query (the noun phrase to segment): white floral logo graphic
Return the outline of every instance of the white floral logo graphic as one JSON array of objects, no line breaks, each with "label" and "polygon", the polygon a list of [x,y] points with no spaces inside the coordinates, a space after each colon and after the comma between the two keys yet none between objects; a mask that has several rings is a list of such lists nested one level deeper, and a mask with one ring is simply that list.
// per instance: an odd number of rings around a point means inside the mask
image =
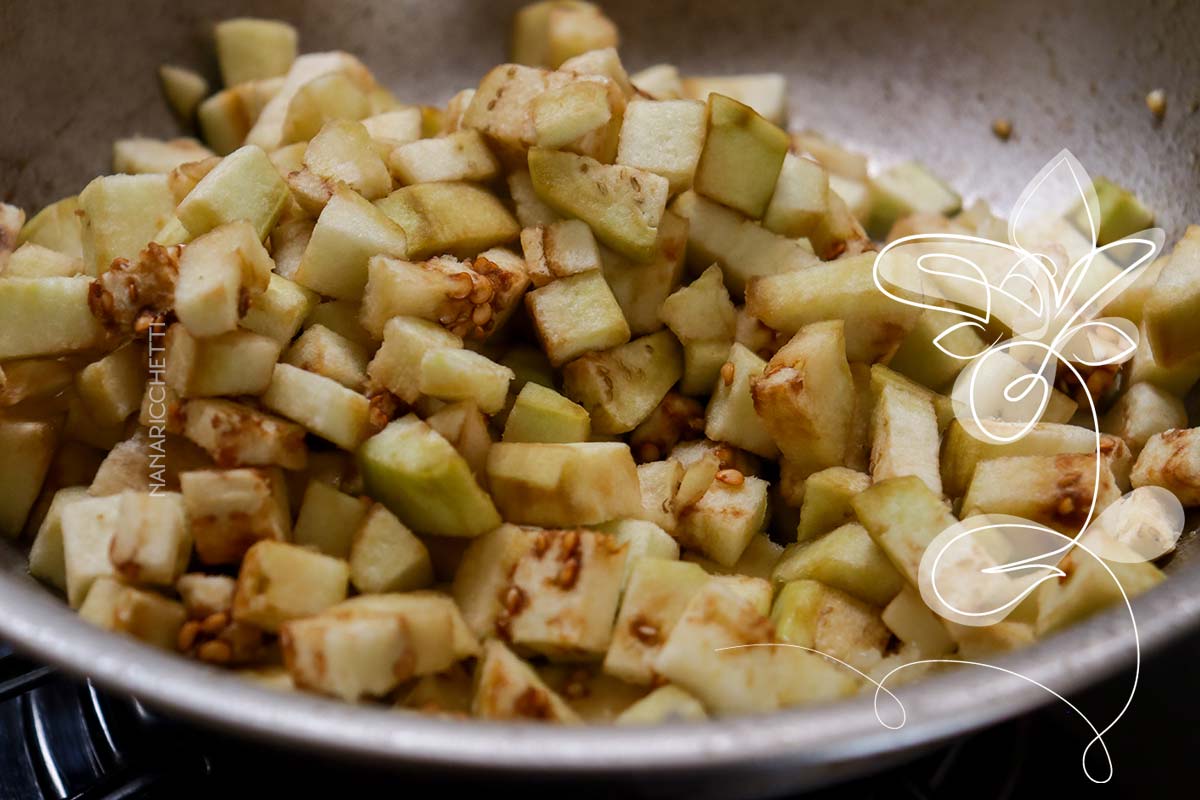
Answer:
[{"label": "white floral logo graphic", "polygon": [[[1010,217],[1007,242],[960,234],[917,234],[892,241],[876,257],[874,274],[877,287],[894,300],[946,317],[950,325],[932,342],[946,355],[967,362],[951,391],[956,418],[971,436],[993,445],[1015,444],[1036,432],[1053,396],[1057,371],[1063,368],[1080,388],[1093,433],[1094,484],[1073,536],[1037,522],[1006,515],[972,515],[943,531],[924,552],[918,577],[922,598],[938,615],[959,625],[990,626],[1001,622],[1044,582],[1064,577],[1063,558],[1096,560],[1116,586],[1128,610],[1136,644],[1137,626],[1127,594],[1106,562],[1149,561],[1171,550],[1182,532],[1185,515],[1175,495],[1155,487],[1137,488],[1096,514],[1106,465],[1097,406],[1087,377],[1094,370],[1118,365],[1132,357],[1138,347],[1138,328],[1126,318],[1099,316],[1161,251],[1164,235],[1160,229],[1148,230],[1099,246],[1100,208],[1092,181],[1073,154],[1064,150],[1048,163],[1021,194]],[[1136,691],[1140,649],[1133,684],[1124,709],[1101,731],[1078,709],[1042,683],[1037,685],[1069,704],[1095,734],[1083,755],[1083,770],[1092,781],[1107,782],[1113,767],[1102,737],[1123,715]],[[960,353],[950,344],[955,331],[970,327],[994,342],[982,352]],[[1094,776],[1087,765],[1089,750],[1099,743],[1109,770],[1103,778]],[[882,689],[892,671],[877,686]]]},{"label": "white floral logo graphic", "polygon": [[[1064,149],[1025,187],[1010,217],[1007,242],[957,233],[916,234],[896,239],[879,252],[874,263],[875,284],[887,296],[931,314],[945,314],[948,325],[932,342],[942,353],[965,362],[951,393],[955,417],[968,434],[991,446],[1013,445],[1047,430],[1041,425],[1054,397],[1057,372],[1064,368],[1079,389],[1090,422],[1094,481],[1084,509],[1063,509],[1065,518],[1075,522],[1074,536],[1032,520],[1001,514],[971,515],[942,531],[923,552],[918,578],[921,597],[933,611],[953,624],[984,627],[999,624],[1043,583],[1065,577],[1064,559],[1092,559],[1115,585],[1130,618],[1136,657],[1132,686],[1121,711],[1100,729],[1079,708],[1048,686],[997,665],[961,659],[921,659],[897,665],[878,680],[826,652],[787,643],[733,645],[718,650],[780,647],[817,654],[855,673],[875,687],[875,711],[880,724],[892,730],[903,727],[908,716],[901,700],[886,685],[894,674],[925,664],[969,665],[1002,672],[1035,685],[1066,704],[1094,734],[1081,757],[1084,774],[1096,784],[1111,780],[1114,764],[1102,737],[1120,721],[1136,694],[1141,652],[1130,598],[1107,562],[1133,563],[1155,559],[1173,549],[1184,527],[1184,512],[1176,496],[1155,486],[1135,489],[1096,513],[1103,479],[1110,470],[1104,451],[1098,409],[1087,378],[1092,371],[1119,366],[1138,350],[1139,328],[1125,318],[1099,316],[1162,251],[1164,232],[1153,228],[1099,246],[1100,207],[1091,179],[1073,154]],[[957,352],[955,333],[969,327],[992,344],[976,352]],[[1097,777],[1088,766],[1089,754],[1099,745],[1107,772]],[[897,717],[885,721],[881,699],[890,699]]]}]

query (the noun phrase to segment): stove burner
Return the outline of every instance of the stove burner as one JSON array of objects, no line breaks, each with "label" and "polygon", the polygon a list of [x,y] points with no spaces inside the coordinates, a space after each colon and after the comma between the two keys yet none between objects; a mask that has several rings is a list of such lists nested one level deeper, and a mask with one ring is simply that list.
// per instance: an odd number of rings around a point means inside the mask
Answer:
[{"label": "stove burner", "polygon": [[31,663],[0,644],[0,798],[18,800],[41,798],[88,800],[185,796],[186,792],[173,790],[208,774],[208,762],[200,757],[180,758],[178,753],[170,756],[157,732],[165,725],[135,701],[114,698],[100,692],[89,682],[76,682],[57,675],[51,669]]}]

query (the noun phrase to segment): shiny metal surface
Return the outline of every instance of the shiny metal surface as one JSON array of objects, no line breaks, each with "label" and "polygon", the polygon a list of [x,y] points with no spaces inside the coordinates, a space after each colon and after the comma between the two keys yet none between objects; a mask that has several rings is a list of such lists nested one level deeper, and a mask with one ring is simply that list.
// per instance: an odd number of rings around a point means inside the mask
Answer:
[{"label": "shiny metal surface", "polygon": [[[691,74],[779,70],[789,75],[792,125],[817,129],[873,153],[880,164],[907,154],[926,161],[970,196],[983,196],[1004,214],[1017,193],[1055,151],[1070,147],[1089,170],[1129,185],[1157,211],[1170,236],[1200,217],[1200,115],[1189,110],[1200,98],[1200,6],[1176,2],[941,2],[660,2],[605,3],[624,33],[623,56],[631,69],[669,60]],[[20,548],[0,542],[0,634],[22,650],[163,709],[224,730],[395,766],[514,775],[579,775],[630,782],[649,792],[685,785],[700,795],[763,794],[822,783],[879,766],[955,733],[1022,712],[1051,698],[1036,686],[989,671],[963,669],[902,689],[909,722],[899,731],[885,730],[875,718],[870,698],[769,716],[655,730],[571,729],[440,721],[260,689],[234,677],[91,629],[26,574]],[[437,102],[474,83],[504,56],[504,35],[515,2],[359,0],[338,3],[198,0],[169,7],[144,0],[113,4],[18,0],[0,6],[0,198],[32,207],[77,191],[87,179],[108,169],[110,140],[128,134],[167,135],[176,131],[159,97],[154,68],[164,60],[214,71],[205,35],[211,21],[235,14],[279,16],[299,25],[305,51],[339,47],[358,53],[403,100]],[[1130,620],[1118,609],[999,662],[1063,693],[1082,687],[1133,662]],[[1172,579],[1134,603],[1145,651],[1200,624],[1200,571],[1185,548],[1171,566]],[[1169,106],[1165,121],[1156,124],[1142,100],[1156,86],[1166,90]],[[990,122],[1000,115],[1013,121],[1014,139],[1003,144],[990,133]],[[1065,766],[1079,754],[1063,753]]]}]

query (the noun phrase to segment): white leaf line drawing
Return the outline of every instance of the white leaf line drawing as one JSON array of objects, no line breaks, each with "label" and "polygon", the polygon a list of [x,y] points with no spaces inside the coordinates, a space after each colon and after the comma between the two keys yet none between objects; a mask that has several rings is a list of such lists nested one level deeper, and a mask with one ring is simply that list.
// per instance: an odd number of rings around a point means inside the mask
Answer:
[{"label": "white leaf line drawing", "polygon": [[[1066,576],[1057,565],[1067,554],[1077,550],[1096,560],[1119,589],[1131,622],[1135,651],[1134,677],[1125,704],[1108,725],[1099,730],[1079,709],[1048,687],[1009,670],[977,662],[968,663],[1009,673],[1038,686],[1066,703],[1094,732],[1080,762],[1087,778],[1101,784],[1111,779],[1114,765],[1102,737],[1123,718],[1137,691],[1141,655],[1136,619],[1127,594],[1108,564],[1082,541],[1095,517],[1104,466],[1097,404],[1079,367],[1118,365],[1132,356],[1137,347],[1137,329],[1125,320],[1095,318],[1162,250],[1163,232],[1156,228],[1098,247],[1099,211],[1091,179],[1076,158],[1064,149],[1044,167],[1022,193],[1010,217],[1009,245],[958,235],[952,239],[1001,252],[1016,260],[997,285],[988,284],[984,268],[972,263],[973,272],[985,278],[978,285],[983,293],[983,326],[992,316],[994,291],[1018,310],[1007,319],[1012,338],[995,342],[980,355],[967,359],[943,346],[941,335],[932,342],[945,355],[970,362],[955,384],[956,414],[972,436],[1003,445],[1025,437],[1042,418],[1052,393],[1054,371],[1060,364],[1070,372],[1086,397],[1094,441],[1094,476],[1089,508],[1074,538],[1032,521],[1005,519],[980,525],[959,523],[935,539],[922,556],[920,588],[923,600],[939,615],[965,625],[985,625],[998,623],[1046,581]],[[943,594],[945,558],[954,546],[989,532],[999,534],[1011,547],[1015,533],[1022,533],[1029,553],[1023,557],[1007,557],[980,569],[979,561],[962,567],[959,586],[971,585],[982,575],[1007,577],[1010,581],[977,608],[964,609]],[[1003,398],[1016,404],[1040,389],[1036,410],[1026,412],[1015,431],[1002,436],[980,414],[980,390],[997,388],[980,384],[989,360],[1014,351],[1041,352],[1040,360],[1024,360],[1025,374],[1003,375]],[[1075,220],[1084,220],[1087,246],[1061,275],[1052,251],[1056,246],[1064,254],[1070,245],[1055,241],[1050,232],[1069,210],[1045,188],[1058,179],[1079,197]],[[874,278],[879,289],[900,302],[942,312],[946,308],[892,292],[885,282],[888,255],[919,241],[918,248],[943,243],[946,236],[905,237],[887,245],[876,258]],[[1171,547],[1182,531],[1182,509],[1173,495],[1163,508]],[[1098,743],[1103,750],[1108,772],[1102,778],[1093,775],[1087,764],[1088,753]],[[1133,255],[1126,267],[1105,270],[1111,254]],[[925,270],[929,255],[923,251],[915,261],[918,272]],[[1060,540],[1059,546],[1038,546],[1048,536]],[[1026,287],[1026,296],[1010,290],[1013,282]],[[977,601],[981,594],[977,583],[971,589]],[[1020,318],[1021,309],[1033,318]]]},{"label": "white leaf line drawing", "polygon": [[[1031,678],[992,664],[954,659],[923,659],[896,666],[878,681],[825,652],[786,643],[761,643],[719,648],[717,652],[752,647],[790,647],[815,653],[850,670],[876,686],[875,715],[882,726],[892,729],[902,728],[908,718],[901,701],[883,685],[898,671],[921,664],[970,665],[999,671],[1038,686],[1070,707],[1094,733],[1081,758],[1083,773],[1094,783],[1107,783],[1115,770],[1103,736],[1119,722],[1134,700],[1140,675],[1140,637],[1129,596],[1104,558],[1130,563],[1154,558],[1172,549],[1183,529],[1183,510],[1174,494],[1136,489],[1105,509],[1092,533],[1105,465],[1097,402],[1081,369],[1118,365],[1131,358],[1138,345],[1138,329],[1124,318],[1096,318],[1163,249],[1164,232],[1153,228],[1098,247],[1099,203],[1090,177],[1076,158],[1065,148],[1048,163],[1022,192],[1009,219],[1009,243],[958,233],[916,234],[891,241],[875,257],[873,276],[877,288],[892,300],[956,320],[931,342],[942,354],[966,362],[952,393],[955,416],[971,436],[1002,445],[1021,440],[1041,421],[1053,393],[1057,366],[1064,366],[1081,388],[1092,424],[1094,473],[1090,503],[1074,537],[1029,520],[984,515],[957,522],[933,540],[922,556],[919,587],[923,601],[939,616],[963,625],[995,625],[1046,581],[1066,577],[1058,562],[1075,551],[1095,560],[1117,587],[1132,624],[1135,665],[1130,692],[1118,714],[1101,729],[1065,697]],[[979,353],[958,353],[946,342],[951,333],[971,327],[987,342],[989,330],[1008,329]],[[890,726],[880,714],[879,692],[889,695],[901,711],[900,723]],[[1140,511],[1152,530],[1126,535],[1124,513]],[[1097,743],[1103,751],[1108,774],[1097,778],[1088,767],[1088,755]],[[997,557],[981,543],[988,535],[1004,544],[1005,558]],[[946,597],[947,576],[960,579]],[[1073,210],[1074,225],[1065,218]]]}]

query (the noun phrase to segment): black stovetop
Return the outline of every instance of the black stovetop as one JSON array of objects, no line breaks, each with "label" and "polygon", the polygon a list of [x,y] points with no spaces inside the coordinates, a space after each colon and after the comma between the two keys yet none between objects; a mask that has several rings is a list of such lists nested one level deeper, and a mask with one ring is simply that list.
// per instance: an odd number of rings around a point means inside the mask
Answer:
[{"label": "black stovetop", "polygon": [[[436,787],[443,792],[451,788],[443,776],[426,788],[411,778],[367,777],[361,767],[323,762],[257,746],[179,724],[149,712],[137,702],[103,693],[86,681],[73,680],[19,657],[0,644],[0,800],[38,799],[133,800],[262,796],[373,796]],[[1078,718],[1055,706],[963,738],[919,760],[868,778],[805,796],[814,800],[937,800],[1065,797],[1194,798],[1200,769],[1195,763],[1200,744],[1200,635],[1146,661],[1136,702],[1119,726],[1106,738],[1117,768],[1111,783],[1096,787],[1082,775],[1078,760],[1089,737]],[[1072,700],[1096,719],[1107,719],[1126,696],[1130,676],[1125,674]],[[522,795],[538,795],[537,786]]]}]

